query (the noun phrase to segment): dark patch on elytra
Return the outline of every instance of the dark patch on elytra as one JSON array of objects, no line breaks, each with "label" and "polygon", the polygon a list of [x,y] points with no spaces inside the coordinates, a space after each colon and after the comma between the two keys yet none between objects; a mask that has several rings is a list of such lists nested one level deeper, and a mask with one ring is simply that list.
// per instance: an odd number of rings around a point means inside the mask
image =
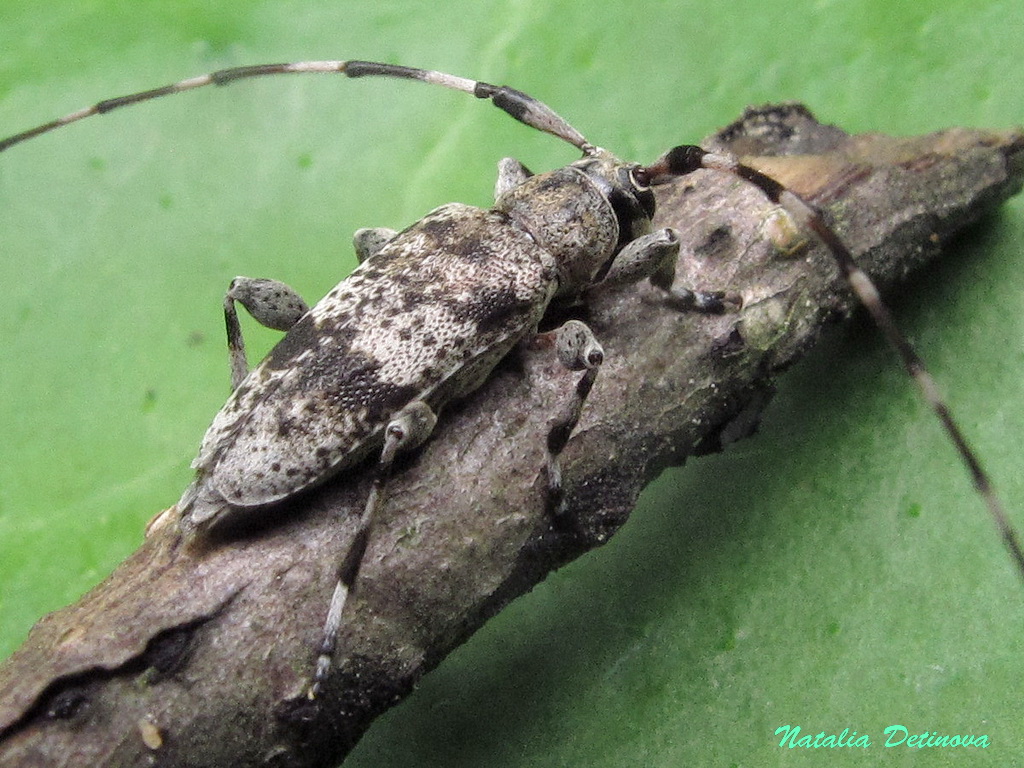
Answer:
[{"label": "dark patch on elytra", "polygon": [[400,291],[400,305],[398,309],[399,314],[404,314],[409,313],[423,302],[424,298],[421,290],[414,286],[407,290]]},{"label": "dark patch on elytra", "polygon": [[277,423],[277,433],[279,437],[286,438],[288,437],[296,423],[294,418],[283,416],[279,416]]},{"label": "dark patch on elytra", "polygon": [[484,222],[446,216],[437,216],[424,219],[416,226],[417,232],[425,235],[433,240],[434,250],[470,261],[486,260],[497,258],[494,249],[485,237],[490,233]]},{"label": "dark patch on elytra", "polygon": [[478,333],[482,335],[498,332],[508,327],[512,318],[528,313],[533,304],[529,301],[518,298],[511,285],[500,289],[491,289],[481,292],[480,300],[475,304],[479,308],[472,318],[476,321]]},{"label": "dark patch on elytra", "polygon": [[446,243],[458,238],[458,229],[455,218],[444,216],[429,216],[416,224],[416,231],[425,235],[431,238],[437,243]]},{"label": "dark patch on elytra", "polygon": [[485,261],[498,258],[493,249],[488,242],[479,237],[464,237],[453,242],[447,249],[450,253],[468,261],[476,260]]},{"label": "dark patch on elytra", "polygon": [[[296,383],[299,393],[317,401],[327,417],[331,414],[364,413],[366,422],[377,424],[389,419],[392,414],[411,400],[417,393],[417,387],[409,385],[397,386],[383,379],[380,374],[381,363],[366,353],[351,350],[351,337],[353,331],[343,330],[336,335],[337,346],[325,354],[312,356],[303,367],[303,375]],[[358,439],[359,435],[352,435],[352,439]]]},{"label": "dark patch on elytra", "polygon": [[[368,353],[352,349],[360,330],[350,325],[316,328],[306,317],[271,352],[271,365],[282,365],[310,348],[318,352],[306,358],[300,368],[301,375],[290,386],[288,401],[304,396],[310,403],[316,403],[310,410],[318,415],[317,423],[347,413],[363,413],[368,424],[380,424],[417,394],[415,386],[395,386],[380,376],[381,362]],[[417,295],[413,289],[401,292],[399,306],[394,308],[394,314],[400,315],[416,306]],[[307,421],[299,422],[282,414],[278,419],[278,431],[285,435],[292,430],[308,429]],[[384,328],[393,325],[380,319],[378,327]],[[351,439],[356,442],[362,435],[352,434]],[[399,334],[409,334],[403,328]]]},{"label": "dark patch on elytra", "polygon": [[305,351],[318,348],[321,333],[317,328],[310,314],[305,314],[273,348],[268,355],[264,364],[269,370],[283,370],[293,367],[294,359]]}]

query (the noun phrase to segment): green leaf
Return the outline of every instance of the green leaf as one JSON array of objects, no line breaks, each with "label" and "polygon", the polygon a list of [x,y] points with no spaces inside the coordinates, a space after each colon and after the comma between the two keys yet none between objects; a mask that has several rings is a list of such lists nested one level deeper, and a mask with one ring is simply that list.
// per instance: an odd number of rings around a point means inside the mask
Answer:
[{"label": "green leaf", "polygon": [[[864,764],[863,752],[899,765],[1013,765],[1024,737],[1020,627],[1024,595],[998,539],[951,448],[872,329],[860,316],[784,379],[759,437],[662,477],[622,534],[515,603],[430,676],[414,696],[372,728],[350,765],[685,765]],[[145,520],[178,498],[203,431],[227,393],[228,372],[220,313],[222,292],[235,274],[282,278],[313,300],[354,266],[348,237],[360,226],[403,226],[444,201],[488,204],[496,160],[511,154],[538,170],[573,160],[573,150],[515,124],[476,100],[414,84],[298,76],[206,89],[85,121],[0,155],[0,272],[5,298],[0,304],[0,652],[13,651],[33,621],[96,584],[140,541]],[[228,66],[305,58],[369,58],[439,69],[516,86],[546,101],[594,141],[638,162],[705,135],[752,103],[798,99],[847,130],[912,134],[958,125],[1006,129],[1023,120],[1024,36],[1019,3],[1010,0],[694,2],[629,4],[550,2],[473,3],[211,2],[175,4],[8,0],[0,14],[0,135],[10,134],[96,101]],[[893,299],[902,326],[920,347],[1021,525],[1024,521],[1019,445],[1022,431],[1024,204],[1019,199],[963,237],[951,254]],[[883,728],[894,723],[917,732],[989,734],[986,750],[884,747]],[[811,733],[867,732],[871,748],[780,749],[775,729],[789,723]],[[248,327],[255,351],[268,349],[274,336]]]}]

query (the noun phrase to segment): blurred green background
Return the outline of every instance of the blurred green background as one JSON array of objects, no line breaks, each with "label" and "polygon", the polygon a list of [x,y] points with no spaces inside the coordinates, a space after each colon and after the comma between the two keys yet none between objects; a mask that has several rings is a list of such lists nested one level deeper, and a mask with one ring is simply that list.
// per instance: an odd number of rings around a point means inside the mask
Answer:
[{"label": "blurred green background", "polygon": [[[758,437],[660,478],[617,539],[557,574],[497,618],[373,728],[350,761],[355,766],[864,765],[1018,765],[1024,726],[1019,690],[1024,592],[951,449],[862,314],[786,377]],[[179,497],[204,429],[228,392],[220,305],[223,290],[235,274],[278,277],[315,300],[355,264],[348,238],[360,226],[403,226],[444,201],[488,204],[496,160],[511,154],[538,170],[574,160],[574,151],[464,96],[414,84],[283,77],[187,94],[81,123],[0,156],[0,655],[11,653],[39,615],[64,605],[100,580],[139,543],[145,521]],[[1019,0],[822,0],[612,3],[530,2],[391,2],[150,2],[5,0],[0,18],[0,136],[15,132],[93,102],[227,66],[311,58],[367,58],[430,67],[519,87],[547,101],[595,142],[640,162],[729,122],[748,104],[797,99],[847,130],[915,134],[954,125],[1005,128],[1024,122],[1024,8]],[[1024,201],[1017,200],[960,239],[949,255],[892,299],[903,326],[931,365],[1023,527],[1024,488],[1017,470],[1022,425]],[[987,733],[992,746],[981,751],[884,749],[882,729],[896,722],[918,732]],[[780,750],[774,730],[789,723],[810,731],[870,733],[870,750]],[[253,351],[268,349],[274,335],[251,330]]]}]

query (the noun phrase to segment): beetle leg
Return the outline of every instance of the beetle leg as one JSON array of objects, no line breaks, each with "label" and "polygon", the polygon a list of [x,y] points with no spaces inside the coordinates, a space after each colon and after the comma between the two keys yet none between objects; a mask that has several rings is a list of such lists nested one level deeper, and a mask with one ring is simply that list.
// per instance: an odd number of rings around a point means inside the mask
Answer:
[{"label": "beetle leg", "polygon": [[679,309],[690,310],[714,314],[719,314],[739,307],[742,301],[736,293],[702,291],[673,285],[680,245],[678,237],[674,230],[667,228],[637,238],[626,245],[619,253],[598,286],[635,283],[645,278],[649,279],[653,285],[668,292]]},{"label": "beetle leg", "polygon": [[571,371],[584,370],[583,374],[577,382],[573,397],[563,410],[551,423],[547,439],[548,510],[557,515],[563,510],[564,492],[559,457],[580,417],[583,406],[591,390],[604,357],[603,349],[586,323],[574,319],[566,322],[555,331],[557,356],[563,366]]},{"label": "beetle leg", "polygon": [[315,671],[307,695],[310,700],[316,698],[326,679],[331,667],[345,606],[349,595],[353,592],[360,567],[364,557],[384,487],[389,479],[394,459],[398,453],[415,449],[428,438],[436,425],[437,416],[424,401],[415,400],[396,414],[386,427],[383,446],[369,494],[354,537],[345,554],[338,572],[338,579],[332,596],[325,623]]},{"label": "beetle leg", "polygon": [[495,201],[506,193],[519,186],[534,174],[519,161],[513,158],[505,157],[498,164],[498,172],[494,192]]},{"label": "beetle leg", "polygon": [[398,234],[396,230],[385,228],[361,228],[353,234],[353,244],[358,261],[361,264],[378,252]]},{"label": "beetle leg", "polygon": [[239,301],[259,323],[271,329],[285,331],[289,330],[309,308],[295,291],[284,283],[274,280],[239,276],[232,281],[224,299],[224,308],[231,373],[231,390],[236,389],[249,372],[242,333],[234,303]]}]

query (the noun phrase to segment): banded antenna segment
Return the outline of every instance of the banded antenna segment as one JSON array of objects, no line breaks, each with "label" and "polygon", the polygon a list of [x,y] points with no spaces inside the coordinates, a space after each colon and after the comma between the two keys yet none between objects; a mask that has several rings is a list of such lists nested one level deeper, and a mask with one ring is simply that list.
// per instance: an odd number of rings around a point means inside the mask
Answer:
[{"label": "banded antenna segment", "polygon": [[561,139],[590,155],[596,150],[581,133],[544,103],[516,89],[463,78],[437,71],[366,61],[353,60],[348,61],[311,61],[243,66],[221,70],[145,91],[104,100],[0,141],[0,152],[25,141],[94,115],[104,114],[116,109],[210,85],[226,85],[240,80],[272,75],[312,73],[343,74],[351,78],[375,76],[417,80],[470,94],[488,100],[521,123]]},{"label": "banded antenna segment", "polygon": [[982,463],[952,414],[936,383],[910,342],[902,332],[869,276],[858,265],[852,253],[815,207],[774,179],[728,155],[709,152],[698,146],[686,145],[673,148],[651,165],[636,170],[635,174],[642,183],[660,184],[703,168],[730,173],[754,185],[770,200],[787,211],[799,225],[813,232],[831,254],[850,288],[900,359],[906,372],[916,384],[922,397],[933,411],[955,448],[1002,539],[1010,553],[1019,574],[1024,580],[1024,548]]}]

